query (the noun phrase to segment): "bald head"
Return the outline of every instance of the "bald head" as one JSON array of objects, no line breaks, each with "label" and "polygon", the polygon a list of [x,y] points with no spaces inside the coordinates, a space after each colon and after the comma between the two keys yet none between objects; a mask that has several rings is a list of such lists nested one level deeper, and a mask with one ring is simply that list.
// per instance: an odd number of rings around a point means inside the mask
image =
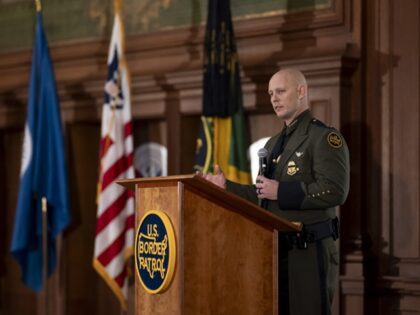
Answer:
[{"label": "bald head", "polygon": [[286,76],[292,84],[292,82],[296,82],[296,86],[304,86],[306,91],[307,87],[307,84],[306,79],[302,72],[296,69],[290,68],[286,68],[278,71],[271,77],[270,81],[276,76]]},{"label": "bald head", "polygon": [[284,119],[287,125],[293,121],[299,114],[308,109],[307,92],[307,84],[304,75],[298,70],[290,68],[286,68],[275,73],[270,79],[269,84],[268,91],[273,108],[278,117]]}]

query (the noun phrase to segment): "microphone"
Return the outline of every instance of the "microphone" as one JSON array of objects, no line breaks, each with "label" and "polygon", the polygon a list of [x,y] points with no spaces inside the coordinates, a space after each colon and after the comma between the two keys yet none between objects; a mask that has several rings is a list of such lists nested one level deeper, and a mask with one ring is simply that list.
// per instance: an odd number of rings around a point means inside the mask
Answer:
[{"label": "microphone", "polygon": [[[264,148],[262,148],[258,150],[259,164],[259,171],[258,175],[266,176],[267,166],[267,162],[268,150]],[[263,207],[263,201],[262,199],[258,199],[258,206]]]},{"label": "microphone", "polygon": [[267,165],[267,161],[268,151],[266,148],[262,148],[258,150],[259,164],[259,171],[258,175],[266,176]]}]

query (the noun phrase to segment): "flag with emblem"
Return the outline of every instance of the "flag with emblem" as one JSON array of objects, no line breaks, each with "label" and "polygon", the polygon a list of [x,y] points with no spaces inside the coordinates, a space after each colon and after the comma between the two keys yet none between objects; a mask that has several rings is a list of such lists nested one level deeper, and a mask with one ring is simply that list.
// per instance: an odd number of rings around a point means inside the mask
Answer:
[{"label": "flag with emblem", "polygon": [[116,1],[114,22],[108,58],[108,74],[105,86],[105,98],[102,113],[102,119],[100,149],[100,157],[98,188],[98,201],[96,231],[94,251],[93,266],[106,282],[118,298],[123,309],[127,309],[128,280],[127,272],[132,260],[134,237],[134,199],[133,192],[122,187],[114,182],[115,180],[134,177],[133,156],[133,146],[130,95],[130,79],[124,55],[124,37],[122,21],[120,15],[120,4]]},{"label": "flag with emblem", "polygon": [[42,250],[42,208],[41,203],[42,197],[47,199],[47,227],[48,274],[54,271],[56,264],[56,251],[55,238],[70,224],[70,215],[68,193],[67,171],[59,102],[56,90],[55,79],[47,42],[43,27],[42,14],[39,2],[37,4],[36,31],[32,54],[32,64],[28,98],[27,117],[25,128],[20,176],[20,183],[11,248],[11,252],[18,262],[21,268],[23,282],[34,291],[40,291],[45,285],[43,281],[43,268],[44,264]]},{"label": "flag with emblem", "polygon": [[243,184],[247,184],[251,182],[249,159],[247,155],[247,133],[242,101],[242,92],[240,78],[240,72],[232,22],[229,0],[209,0],[204,49],[203,101],[203,108],[199,133],[197,141],[196,162],[195,169],[206,173],[213,171],[214,164],[219,164],[228,179]]}]

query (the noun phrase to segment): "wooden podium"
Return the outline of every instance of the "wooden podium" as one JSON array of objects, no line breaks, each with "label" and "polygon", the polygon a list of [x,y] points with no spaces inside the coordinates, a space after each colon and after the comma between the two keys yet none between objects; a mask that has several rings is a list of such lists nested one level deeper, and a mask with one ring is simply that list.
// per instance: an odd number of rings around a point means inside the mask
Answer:
[{"label": "wooden podium", "polygon": [[176,247],[176,261],[173,279],[167,291],[157,294],[150,294],[143,288],[136,275],[135,300],[135,315],[179,315],[183,314],[194,315],[202,314],[215,315],[235,315],[278,314],[277,288],[278,284],[277,259],[278,243],[277,239],[278,231],[298,231],[297,227],[292,223],[282,219],[261,208],[194,175],[177,176],[122,180],[118,182],[127,188],[135,189],[136,207],[136,230],[140,220],[148,210],[161,210],[168,215],[175,231]]}]

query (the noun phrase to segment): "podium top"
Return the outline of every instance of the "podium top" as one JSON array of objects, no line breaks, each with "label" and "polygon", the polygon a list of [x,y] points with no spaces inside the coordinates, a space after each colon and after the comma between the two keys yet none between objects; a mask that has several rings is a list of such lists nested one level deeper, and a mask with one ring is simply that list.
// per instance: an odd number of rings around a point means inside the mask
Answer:
[{"label": "podium top", "polygon": [[297,222],[291,222],[281,218],[266,210],[226,190],[225,190],[195,174],[186,175],[159,177],[154,177],[127,179],[119,180],[115,182],[131,190],[138,188],[166,187],[178,185],[178,183],[182,183],[195,192],[199,194],[211,197],[213,202],[221,204],[230,210],[241,214],[246,217],[258,221],[262,224],[275,229],[281,232],[296,231],[300,231],[302,227],[302,224]]}]

